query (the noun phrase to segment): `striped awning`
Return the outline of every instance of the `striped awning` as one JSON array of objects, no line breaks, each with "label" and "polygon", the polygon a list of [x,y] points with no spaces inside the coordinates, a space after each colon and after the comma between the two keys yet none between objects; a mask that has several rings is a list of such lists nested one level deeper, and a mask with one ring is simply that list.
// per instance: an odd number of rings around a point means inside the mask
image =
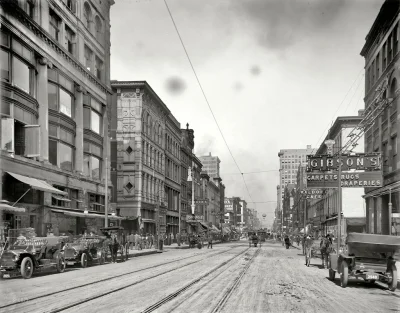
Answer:
[{"label": "striped awning", "polygon": [[28,185],[33,189],[54,193],[58,194],[67,195],[67,193],[56,188],[55,188],[43,180],[38,179],[29,177],[22,175],[9,172],[7,172],[8,174],[12,176],[16,179]]}]

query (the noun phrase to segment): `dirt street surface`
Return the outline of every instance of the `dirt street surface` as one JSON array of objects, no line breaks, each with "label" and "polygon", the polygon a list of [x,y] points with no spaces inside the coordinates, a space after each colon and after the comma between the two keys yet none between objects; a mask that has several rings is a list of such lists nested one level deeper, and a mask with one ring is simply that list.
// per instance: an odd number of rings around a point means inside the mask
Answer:
[{"label": "dirt street surface", "polygon": [[338,276],[334,282],[328,280],[328,271],[320,268],[320,259],[312,259],[311,266],[307,268],[300,250],[294,249],[287,250],[279,244],[271,242],[263,243],[261,248],[249,247],[247,240],[216,245],[211,249],[171,249],[164,253],[134,258],[129,261],[115,264],[97,265],[84,269],[78,268],[69,268],[62,274],[53,273],[36,275],[27,281],[21,278],[0,280],[0,312],[170,312],[250,312],[400,312],[400,291],[390,292],[383,286],[376,284],[368,284],[360,280],[350,280],[347,288],[340,288]]}]

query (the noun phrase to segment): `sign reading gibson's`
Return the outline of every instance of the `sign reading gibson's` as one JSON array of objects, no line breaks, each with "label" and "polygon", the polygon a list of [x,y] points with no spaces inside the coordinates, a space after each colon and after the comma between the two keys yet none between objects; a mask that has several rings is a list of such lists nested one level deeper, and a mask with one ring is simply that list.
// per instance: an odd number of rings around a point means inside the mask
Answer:
[{"label": "sign reading gibson's", "polygon": [[[382,187],[382,176],[381,172],[375,171],[373,172],[363,172],[357,173],[355,172],[345,173],[341,175],[341,187],[349,188]],[[307,188],[338,188],[338,174],[328,174],[320,172],[307,173]]]},{"label": "sign reading gibson's", "polygon": [[307,155],[307,172],[318,171],[324,171],[337,170],[341,162],[342,167],[342,171],[355,170],[360,170],[375,171],[381,169],[381,153],[370,153],[368,154],[344,155],[339,156],[321,155],[316,156],[312,155]]}]

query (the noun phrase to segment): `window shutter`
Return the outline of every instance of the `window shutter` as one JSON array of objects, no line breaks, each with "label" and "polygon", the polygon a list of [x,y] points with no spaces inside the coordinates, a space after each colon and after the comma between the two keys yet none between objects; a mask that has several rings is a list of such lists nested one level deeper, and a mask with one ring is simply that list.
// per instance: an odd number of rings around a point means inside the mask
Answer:
[{"label": "window shutter", "polygon": [[1,149],[6,151],[9,152],[14,152],[14,123],[14,119],[12,118],[1,118]]},{"label": "window shutter", "polygon": [[32,157],[36,157],[40,156],[40,126],[38,125],[26,125],[25,127],[24,125],[25,133],[25,151],[24,156],[29,158]]}]

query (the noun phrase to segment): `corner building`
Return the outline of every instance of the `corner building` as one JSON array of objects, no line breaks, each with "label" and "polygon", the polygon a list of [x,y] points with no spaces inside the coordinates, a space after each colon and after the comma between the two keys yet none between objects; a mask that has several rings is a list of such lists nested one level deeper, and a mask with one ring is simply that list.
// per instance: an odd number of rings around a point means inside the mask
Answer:
[{"label": "corner building", "polygon": [[112,169],[113,185],[116,186],[117,200],[116,210],[124,219],[121,224],[129,231],[141,231],[145,233],[156,233],[156,206],[160,204],[160,232],[165,234],[167,225],[167,209],[173,210],[171,198],[166,198],[166,175],[171,176],[171,167],[167,168],[170,164],[166,164],[166,150],[170,150],[166,124],[171,112],[146,81],[116,81],[112,80],[111,85],[115,93],[112,104],[112,125],[117,125],[111,137],[116,138],[112,143],[112,151],[117,150],[116,167]]},{"label": "corner building", "polygon": [[[110,6],[114,4],[113,0],[95,1],[45,1],[11,1],[3,1],[0,9],[1,29],[1,153],[0,220],[1,240],[8,228],[34,227],[38,235],[69,233],[77,234],[84,230],[93,231],[104,225],[105,163],[109,150],[108,130],[109,112],[108,101],[112,95],[109,81],[110,55]],[[10,206],[16,202],[15,208]]]},{"label": "corner building", "polygon": [[[383,180],[383,188],[365,188],[366,214],[367,233],[389,234],[389,229],[393,235],[400,235],[400,159],[398,153],[400,142],[400,114],[399,85],[400,77],[399,50],[400,0],[385,0],[366,38],[366,42],[360,53],[365,59],[365,111],[367,115],[379,103],[383,102],[392,103],[384,106],[384,111],[375,120],[372,126],[365,134],[365,152],[381,152],[382,156]],[[379,93],[378,89],[382,89],[382,97],[378,97]],[[390,217],[390,204],[392,204],[392,216]]]}]

